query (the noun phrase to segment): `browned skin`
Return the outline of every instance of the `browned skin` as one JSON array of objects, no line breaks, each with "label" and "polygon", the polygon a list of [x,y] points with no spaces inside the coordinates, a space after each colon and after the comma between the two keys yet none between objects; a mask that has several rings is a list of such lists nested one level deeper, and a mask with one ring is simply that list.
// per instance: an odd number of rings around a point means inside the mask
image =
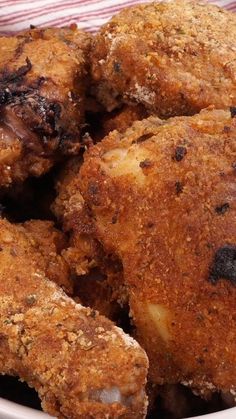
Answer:
[{"label": "browned skin", "polygon": [[164,117],[179,115],[191,115],[212,104],[221,109],[228,106],[236,105],[236,50],[235,46],[236,30],[236,14],[227,11],[212,5],[193,0],[176,0],[174,1],[139,5],[123,10],[102,27],[93,42],[92,55],[92,74],[95,84],[94,88],[98,99],[109,111],[124,103],[140,103],[157,115]]},{"label": "browned skin", "polygon": [[[236,267],[236,191],[235,187],[236,165],[236,120],[229,111],[206,110],[193,117],[181,117],[163,121],[155,117],[135,123],[124,135],[114,131],[102,141],[88,151],[80,171],[80,188],[93,220],[92,228],[88,225],[92,237],[100,241],[105,251],[120,259],[123,265],[124,277],[129,293],[131,312],[135,322],[140,342],[147,351],[150,362],[150,379],[158,384],[181,382],[196,389],[204,396],[211,390],[236,391],[236,341],[235,337],[236,317]],[[214,263],[216,256],[222,260]]]},{"label": "browned skin", "polygon": [[[61,256],[62,251],[68,246],[67,241],[63,233],[55,228],[53,222],[47,221],[33,220],[23,223],[22,225],[18,224],[17,228],[27,237],[30,242],[30,245],[34,247],[37,257],[37,263],[45,273],[47,277],[58,285],[68,294],[73,294],[73,284],[69,274],[69,268],[65,260]],[[40,253],[41,258],[38,257]]]},{"label": "browned skin", "polygon": [[39,250],[31,243],[30,234],[38,240],[35,225],[27,224],[28,233],[24,233],[23,227],[14,225],[5,220],[0,220],[0,277],[0,369],[1,373],[17,375],[38,391],[44,410],[60,419],[115,418],[144,418],[146,410],[146,399],[144,391],[147,371],[147,358],[144,352],[134,340],[126,335],[111,322],[93,310],[84,308],[65,295],[61,289],[46,276],[47,270],[41,260],[43,256],[39,245]]},{"label": "browned skin", "polygon": [[21,181],[30,176],[39,176],[47,171],[63,154],[76,153],[79,147],[81,125],[84,121],[84,96],[87,79],[87,58],[90,47],[90,35],[76,29],[34,29],[11,37],[0,37],[0,109],[1,113],[0,128],[1,143],[0,148],[0,186],[7,186],[16,181]]},{"label": "browned skin", "polygon": [[[83,199],[80,193],[80,183],[79,172],[82,160],[79,156],[69,161],[64,167],[57,179],[57,189],[58,195],[53,206],[53,210],[56,216],[61,223],[64,231],[69,234],[69,242],[67,247],[62,252],[63,257],[66,261],[74,278],[76,296],[77,294],[84,305],[89,306],[97,310],[102,314],[111,319],[116,319],[121,306],[124,306],[127,302],[127,292],[123,280],[123,270],[121,265],[117,259],[112,256],[106,255],[102,247],[90,234],[90,230],[87,226],[92,224]],[[82,228],[86,225],[85,229]]]},{"label": "browned skin", "polygon": [[[49,221],[32,220],[21,224],[17,224],[15,228],[22,238],[22,244],[29,245],[32,250],[32,258],[34,258],[38,265],[38,267],[44,271],[47,277],[58,285],[68,294],[73,294],[73,284],[70,278],[68,265],[61,256],[61,253],[68,245],[67,241],[63,233],[55,228],[53,222]],[[13,257],[16,252],[16,248],[12,246],[12,250]]]}]

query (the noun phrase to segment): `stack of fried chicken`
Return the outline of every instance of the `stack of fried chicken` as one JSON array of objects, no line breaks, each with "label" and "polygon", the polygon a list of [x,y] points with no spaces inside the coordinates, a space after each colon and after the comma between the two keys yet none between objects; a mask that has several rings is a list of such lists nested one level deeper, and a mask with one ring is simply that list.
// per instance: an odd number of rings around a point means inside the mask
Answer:
[{"label": "stack of fried chicken", "polygon": [[125,9],[114,17],[94,36],[72,27],[59,29],[32,28],[15,36],[0,38],[1,61],[0,66],[0,188],[1,208],[0,233],[0,373],[18,377],[38,392],[43,410],[60,419],[115,418],[179,418],[193,414],[192,407],[203,399],[205,410],[217,396],[219,406],[234,405],[236,393],[236,28],[236,15],[216,6],[193,0],[171,0],[140,5]]}]

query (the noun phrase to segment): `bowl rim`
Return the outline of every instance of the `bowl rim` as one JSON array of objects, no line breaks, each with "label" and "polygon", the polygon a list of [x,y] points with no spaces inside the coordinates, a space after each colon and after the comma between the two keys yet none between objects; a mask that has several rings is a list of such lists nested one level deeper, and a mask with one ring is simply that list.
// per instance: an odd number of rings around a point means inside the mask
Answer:
[{"label": "bowl rim", "polygon": [[0,397],[0,418],[3,419],[56,419],[41,411],[25,406],[19,404],[6,399]]},{"label": "bowl rim", "polygon": [[[31,408],[26,406],[20,405],[14,402],[10,401],[6,399],[0,398],[0,418],[3,419],[56,419],[51,416],[45,413]],[[190,419],[236,419],[236,407],[225,409],[225,410],[196,417],[192,418],[187,418]]]},{"label": "bowl rim", "polygon": [[[192,418],[187,418],[190,419],[235,419],[236,417],[236,407],[232,407],[221,411],[214,412],[212,413],[199,416],[196,416]],[[185,419],[184,417],[183,419]]]}]

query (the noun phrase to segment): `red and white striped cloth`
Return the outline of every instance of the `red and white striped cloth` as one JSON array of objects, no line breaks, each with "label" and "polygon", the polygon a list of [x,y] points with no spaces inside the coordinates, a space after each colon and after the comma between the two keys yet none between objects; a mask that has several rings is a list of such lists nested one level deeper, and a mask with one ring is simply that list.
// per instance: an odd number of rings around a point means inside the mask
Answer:
[{"label": "red and white striped cloth", "polygon": [[[65,26],[76,22],[80,28],[94,32],[102,25],[110,19],[110,17],[116,13],[124,7],[144,2],[146,0],[57,0],[0,0],[0,33],[8,33],[18,31],[29,27],[30,24],[37,26]],[[224,0],[208,0],[211,2],[217,4],[230,10],[236,11],[236,1]]]}]

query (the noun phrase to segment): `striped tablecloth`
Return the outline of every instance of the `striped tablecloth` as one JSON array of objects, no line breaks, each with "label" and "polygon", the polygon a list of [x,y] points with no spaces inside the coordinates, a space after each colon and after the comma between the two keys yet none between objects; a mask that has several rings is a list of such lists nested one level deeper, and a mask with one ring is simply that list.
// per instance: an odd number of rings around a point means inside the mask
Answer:
[{"label": "striped tablecloth", "polygon": [[[112,16],[124,7],[144,2],[144,0],[56,0],[0,0],[0,32],[4,34],[21,30],[29,27],[30,24],[37,26],[65,26],[76,22],[80,28],[94,32]],[[213,0],[212,2],[228,9],[236,11],[236,1],[224,0]]]}]

